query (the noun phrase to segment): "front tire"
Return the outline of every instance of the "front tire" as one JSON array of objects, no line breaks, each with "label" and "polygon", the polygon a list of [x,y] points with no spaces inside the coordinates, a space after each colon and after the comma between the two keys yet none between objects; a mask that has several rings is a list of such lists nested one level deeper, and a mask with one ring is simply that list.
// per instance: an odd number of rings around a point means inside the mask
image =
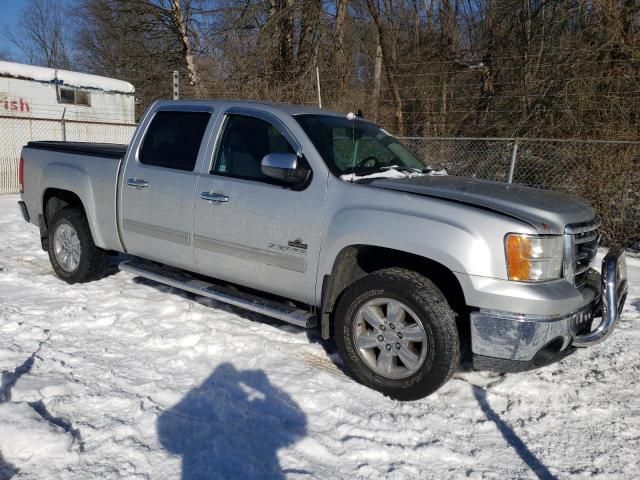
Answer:
[{"label": "front tire", "polygon": [[449,379],[457,369],[460,361],[460,343],[454,314],[441,291],[427,278],[415,272],[399,268],[390,268],[371,273],[352,284],[340,297],[335,312],[335,328],[338,350],[346,366],[356,380],[365,385],[398,400],[415,400],[433,393]]},{"label": "front tire", "polygon": [[49,224],[48,235],[48,254],[56,276],[70,284],[93,281],[103,277],[107,270],[109,262],[109,256],[108,252],[97,247],[94,243],[86,217],[82,209],[74,207],[67,207],[58,211],[53,215]]}]

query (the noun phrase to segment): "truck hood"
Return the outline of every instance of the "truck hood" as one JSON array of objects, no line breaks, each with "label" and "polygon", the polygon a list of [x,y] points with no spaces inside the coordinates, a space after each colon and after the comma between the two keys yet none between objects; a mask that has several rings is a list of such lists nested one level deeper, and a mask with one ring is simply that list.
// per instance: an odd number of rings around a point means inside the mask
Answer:
[{"label": "truck hood", "polygon": [[593,220],[597,215],[589,203],[571,195],[548,190],[544,190],[517,185],[455,176],[420,176],[411,178],[377,178],[367,182],[369,186],[453,201],[490,210],[516,218],[533,226],[542,234],[563,234],[567,224],[587,222]]}]

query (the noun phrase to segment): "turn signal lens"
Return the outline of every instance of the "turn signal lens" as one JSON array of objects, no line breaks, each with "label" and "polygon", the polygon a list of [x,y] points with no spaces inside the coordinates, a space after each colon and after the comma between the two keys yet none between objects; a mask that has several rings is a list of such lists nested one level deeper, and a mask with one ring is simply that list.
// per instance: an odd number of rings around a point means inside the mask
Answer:
[{"label": "turn signal lens", "polygon": [[509,280],[529,282],[534,282],[550,280],[560,278],[562,270],[562,261],[563,255],[562,244],[562,236],[541,236],[522,234],[508,234],[505,238],[505,248],[507,271]]},{"label": "turn signal lens", "polygon": [[531,243],[529,238],[524,236],[510,234],[506,237],[506,245],[507,267],[509,279],[518,281],[529,280],[531,267]]}]

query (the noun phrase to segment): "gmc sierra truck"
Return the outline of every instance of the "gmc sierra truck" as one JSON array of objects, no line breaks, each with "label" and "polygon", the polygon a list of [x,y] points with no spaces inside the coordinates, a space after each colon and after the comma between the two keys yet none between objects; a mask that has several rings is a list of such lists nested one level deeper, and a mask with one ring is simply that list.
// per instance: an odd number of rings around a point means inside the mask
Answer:
[{"label": "gmc sierra truck", "polygon": [[608,337],[617,324],[627,293],[625,257],[621,248],[611,248],[603,260],[601,274],[591,267],[599,244],[599,219],[590,204],[566,194],[471,178],[431,175],[426,165],[386,131],[358,116],[290,105],[223,101],[157,101],[146,111],[129,145],[33,141],[23,148],[20,164],[23,217],[38,226],[43,249],[47,251],[56,276],[69,283],[93,281],[105,275],[110,258],[117,252],[127,254],[119,269],[168,285],[307,328],[318,326],[324,339],[334,337],[347,371],[358,381],[399,400],[419,399],[433,392],[451,377],[463,356],[472,360],[474,368],[506,372],[527,370],[556,361],[580,347],[595,345]]}]

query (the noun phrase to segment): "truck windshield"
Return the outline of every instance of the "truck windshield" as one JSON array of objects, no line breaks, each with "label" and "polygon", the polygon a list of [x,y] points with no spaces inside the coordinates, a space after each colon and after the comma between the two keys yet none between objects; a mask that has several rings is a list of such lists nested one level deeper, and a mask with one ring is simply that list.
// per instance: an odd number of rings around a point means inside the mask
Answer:
[{"label": "truck windshield", "polygon": [[425,164],[419,160],[395,138],[381,128],[372,123],[363,120],[357,117],[353,120],[336,116],[308,114],[303,114],[294,116],[309,137],[331,171],[337,176],[352,174],[364,176],[390,169],[418,172],[425,170]]}]

